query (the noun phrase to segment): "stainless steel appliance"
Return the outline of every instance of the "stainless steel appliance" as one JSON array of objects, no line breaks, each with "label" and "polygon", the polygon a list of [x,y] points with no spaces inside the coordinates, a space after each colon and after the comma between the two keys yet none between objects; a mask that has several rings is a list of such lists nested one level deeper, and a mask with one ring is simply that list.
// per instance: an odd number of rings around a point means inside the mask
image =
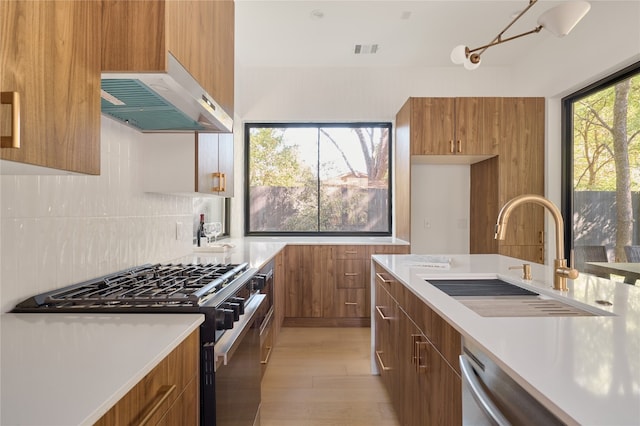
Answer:
[{"label": "stainless steel appliance", "polygon": [[[264,319],[267,296],[260,293],[263,280],[255,277],[257,270],[243,264],[165,264],[145,265],[105,276],[32,297],[18,304],[12,312],[58,312],[165,313],[201,313],[206,317],[200,328],[200,421],[203,426],[252,426],[259,410],[261,369],[260,364],[259,329]],[[235,383],[235,388],[228,383]]]},{"label": "stainless steel appliance", "polygon": [[549,426],[565,424],[533,397],[510,377],[480,349],[469,341],[463,340],[463,354],[459,357],[462,379],[463,425],[476,426],[542,425]]}]

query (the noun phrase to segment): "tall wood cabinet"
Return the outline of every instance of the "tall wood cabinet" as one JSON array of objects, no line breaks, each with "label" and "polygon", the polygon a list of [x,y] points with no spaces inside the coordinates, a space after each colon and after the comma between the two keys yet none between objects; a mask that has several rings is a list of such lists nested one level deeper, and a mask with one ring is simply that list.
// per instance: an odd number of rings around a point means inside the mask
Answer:
[{"label": "tall wood cabinet", "polygon": [[[100,173],[100,18],[101,2],[19,1],[7,0],[0,2],[0,61],[2,69],[0,76],[0,90],[2,94],[2,104],[0,110],[0,129],[3,139],[0,157],[5,160],[68,171],[96,175]],[[13,136],[14,127],[12,121],[18,120],[17,116],[12,117],[12,107],[8,103],[15,92],[19,96],[19,124],[20,148],[5,147],[4,136]]]},{"label": "tall wood cabinet", "polygon": [[396,209],[397,237],[407,241],[411,240],[410,170],[413,155],[439,156],[438,163],[459,163],[456,156],[465,155],[465,161],[470,164],[470,253],[498,253],[544,264],[544,212],[542,207],[529,205],[516,209],[508,225],[507,240],[495,242],[493,232],[499,210],[510,198],[527,193],[544,195],[544,98],[409,98],[396,116]]},{"label": "tall wood cabinet", "polygon": [[370,260],[372,254],[395,253],[408,253],[408,246],[388,245],[288,245],[285,250],[285,280],[286,302],[284,323],[291,326],[368,326],[370,322]]},{"label": "tall wood cabinet", "polygon": [[383,268],[376,266],[375,323],[375,338],[374,347],[377,366],[401,424],[406,426],[439,425],[462,425],[462,394],[460,373],[457,360],[461,350],[461,335],[443,319],[403,285],[386,273]]},{"label": "tall wood cabinet", "polygon": [[103,0],[103,21],[102,70],[114,72],[132,71],[136,72],[149,71],[166,72],[168,65],[168,52],[172,54],[222,107],[232,117],[234,108],[234,2],[230,0],[204,1],[190,0],[181,1],[153,0],[126,1],[122,0]]}]

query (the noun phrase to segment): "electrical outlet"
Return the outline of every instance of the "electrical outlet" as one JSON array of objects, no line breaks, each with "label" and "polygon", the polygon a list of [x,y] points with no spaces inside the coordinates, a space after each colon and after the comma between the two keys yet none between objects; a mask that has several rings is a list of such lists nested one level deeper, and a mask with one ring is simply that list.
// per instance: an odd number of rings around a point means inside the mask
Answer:
[{"label": "electrical outlet", "polygon": [[431,228],[431,224],[429,218],[424,218],[423,225],[425,229],[427,229]]}]

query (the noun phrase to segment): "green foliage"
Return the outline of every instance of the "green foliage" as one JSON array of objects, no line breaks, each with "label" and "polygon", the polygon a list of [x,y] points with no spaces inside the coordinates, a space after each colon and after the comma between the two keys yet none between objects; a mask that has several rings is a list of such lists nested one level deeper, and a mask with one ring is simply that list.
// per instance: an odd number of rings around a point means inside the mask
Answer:
[{"label": "green foliage", "polygon": [[[603,90],[582,99],[574,103],[573,120],[574,130],[574,189],[578,191],[584,190],[605,191],[616,191],[616,176],[614,154],[614,143],[612,130],[614,113],[615,89],[613,85]],[[631,175],[631,191],[640,191],[640,74],[631,78],[631,85],[627,105],[627,145]]]},{"label": "green foliage", "polygon": [[290,187],[301,186],[303,182],[313,179],[313,174],[310,168],[303,165],[299,160],[299,149],[298,145],[286,146],[283,142],[284,130],[280,128],[253,128],[250,135],[250,173],[249,180],[250,186],[277,186]]}]

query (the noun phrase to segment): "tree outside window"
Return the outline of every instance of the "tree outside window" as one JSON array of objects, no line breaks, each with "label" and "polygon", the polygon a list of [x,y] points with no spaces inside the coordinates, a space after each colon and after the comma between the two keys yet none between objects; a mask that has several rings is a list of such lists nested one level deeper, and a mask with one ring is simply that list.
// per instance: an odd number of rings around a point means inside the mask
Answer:
[{"label": "tree outside window", "polygon": [[[640,68],[637,64],[633,70],[580,92],[565,99],[565,118],[570,133],[567,138],[571,145],[568,158],[567,177],[571,176],[571,194],[568,220],[574,248],[577,253],[586,246],[605,246],[608,261],[626,262],[624,246],[640,245],[640,225],[638,221],[640,198]],[[584,262],[595,259],[577,257],[579,269],[585,270]]]}]

